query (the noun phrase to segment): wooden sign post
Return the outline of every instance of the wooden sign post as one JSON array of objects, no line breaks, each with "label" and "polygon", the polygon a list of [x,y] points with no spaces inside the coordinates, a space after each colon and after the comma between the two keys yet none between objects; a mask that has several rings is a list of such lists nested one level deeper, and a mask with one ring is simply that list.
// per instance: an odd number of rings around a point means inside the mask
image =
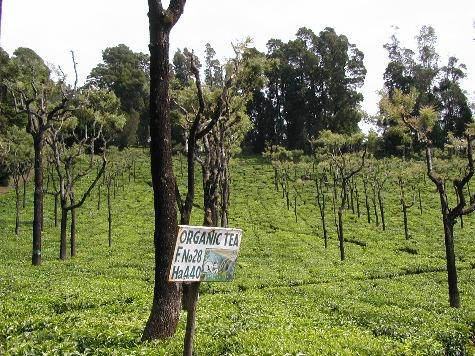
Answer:
[{"label": "wooden sign post", "polygon": [[188,300],[185,300],[187,312],[187,322],[184,346],[184,355],[191,356],[193,348],[193,339],[195,324],[195,317],[199,286],[201,281],[212,282],[222,282],[231,281],[234,276],[236,261],[243,233],[241,229],[179,225],[175,250],[169,272],[169,281],[177,281],[188,283]]}]

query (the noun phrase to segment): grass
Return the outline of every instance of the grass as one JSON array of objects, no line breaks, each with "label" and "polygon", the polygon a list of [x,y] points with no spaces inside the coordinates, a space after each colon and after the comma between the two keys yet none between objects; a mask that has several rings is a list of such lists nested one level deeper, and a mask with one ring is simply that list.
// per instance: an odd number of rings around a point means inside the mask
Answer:
[{"label": "grass", "polygon": [[[346,260],[341,263],[331,207],[328,203],[329,246],[325,250],[312,181],[305,182],[303,198],[298,201],[296,222],[292,206],[288,211],[280,192],[274,191],[272,166],[259,157],[240,157],[233,162],[230,226],[242,228],[244,232],[235,280],[229,283],[203,283],[198,307],[195,352],[202,355],[475,355],[475,225],[473,216],[465,219],[464,229],[456,226],[456,248],[462,308],[458,310],[448,307],[444,244],[437,196],[428,182],[423,192],[424,215],[414,206],[409,213],[410,240],[405,241],[397,185],[389,184],[385,194],[387,231],[368,223],[364,214],[359,219],[349,211],[345,211]],[[22,215],[23,222],[19,236],[14,235],[14,192],[0,196],[0,354],[13,355],[60,354],[129,355],[181,355],[186,317],[182,315],[176,336],[164,342],[141,343],[140,337],[150,310],[153,288],[153,206],[147,157],[142,157],[137,181],[126,185],[113,201],[113,246],[109,249],[107,238],[107,212],[104,205],[98,212],[95,194],[78,213],[78,257],[59,261],[59,229],[53,226],[50,196],[46,199],[43,263],[40,267],[31,267],[31,200]],[[191,223],[200,225],[203,213],[195,208]],[[178,162],[176,173],[180,182],[184,181]],[[203,205],[199,191],[195,203]]]}]

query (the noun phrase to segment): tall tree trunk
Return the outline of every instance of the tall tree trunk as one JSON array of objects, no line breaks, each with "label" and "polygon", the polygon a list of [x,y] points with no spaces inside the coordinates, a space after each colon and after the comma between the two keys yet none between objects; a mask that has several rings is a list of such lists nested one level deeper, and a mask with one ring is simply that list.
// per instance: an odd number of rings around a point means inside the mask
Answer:
[{"label": "tall tree trunk", "polygon": [[68,212],[66,208],[65,209],[66,203],[61,197],[61,215],[60,236],[60,254],[59,256],[61,260],[62,260],[66,259],[67,255],[67,218]]},{"label": "tall tree trunk", "polygon": [[142,340],[161,339],[171,337],[175,333],[181,311],[180,284],[168,281],[167,273],[174,251],[178,227],[175,190],[175,179],[173,171],[172,158],[169,89],[169,35],[171,29],[182,13],[185,0],[171,0],[169,6],[172,12],[162,10],[160,1],[149,0],[150,47],[150,125],[151,143],[150,147],[152,184],[154,192],[155,228],[154,236],[155,258],[155,278],[153,302],[151,312],[142,336]]},{"label": "tall tree trunk", "polygon": [[297,209],[297,194],[295,194],[294,199],[294,212],[296,224],[298,222]]},{"label": "tall tree trunk", "polygon": [[345,205],[347,197],[348,196],[344,194],[347,189],[347,183],[345,180],[345,176],[344,178],[342,174],[343,183],[342,181],[342,199],[341,204],[338,210],[338,233],[339,243],[340,255],[341,261],[344,261],[345,257],[344,242],[343,219],[343,213],[345,209]]},{"label": "tall tree trunk", "polygon": [[16,206],[15,225],[15,234],[17,235],[19,234],[20,216],[20,192],[19,181],[15,179],[15,184],[16,202]]},{"label": "tall tree trunk", "polygon": [[32,265],[41,265],[42,238],[43,206],[43,172],[42,151],[44,143],[43,133],[39,133],[34,135],[33,134],[34,148],[34,172],[35,176],[34,180],[35,184],[34,197],[33,234]]},{"label": "tall tree trunk", "polygon": [[367,188],[367,181],[365,180],[363,180],[364,187],[365,199],[365,203],[367,218],[367,222],[370,223],[371,223],[370,207],[368,195]]},{"label": "tall tree trunk", "polygon": [[195,324],[197,304],[198,299],[199,295],[199,290],[200,282],[192,282],[187,285],[186,301],[183,302],[187,304],[187,319],[185,336],[184,343],[184,349],[183,356],[192,356],[193,352],[193,341],[195,330]]},{"label": "tall tree trunk", "polygon": [[349,186],[350,192],[350,204],[353,215],[355,213],[354,198],[354,182],[352,181]]},{"label": "tall tree trunk", "polygon": [[337,214],[336,207],[337,195],[336,176],[334,172],[333,175],[333,187],[332,202],[333,210],[334,222],[335,226],[338,226],[337,221]]},{"label": "tall tree trunk", "polygon": [[[72,209],[71,210],[71,215],[70,236],[70,249],[71,257],[77,256],[76,255],[76,209],[74,208]],[[70,199],[70,201],[72,207],[75,203],[74,194],[71,194]]]},{"label": "tall tree trunk", "polygon": [[1,32],[2,16],[2,0],[0,0],[0,39],[1,37]]},{"label": "tall tree trunk", "polygon": [[377,226],[379,226],[379,216],[377,210],[377,205],[376,201],[377,199],[376,195],[377,195],[375,188],[373,186],[373,194],[372,199],[373,207],[375,218],[376,227]]},{"label": "tall tree trunk", "polygon": [[378,195],[377,193],[379,205],[381,217],[382,227],[383,231],[387,230],[386,229],[385,221],[384,206],[384,202],[381,191],[382,190],[378,189]]},{"label": "tall tree trunk", "polygon": [[112,245],[112,215],[111,198],[110,185],[110,181],[107,185],[107,199],[108,219],[108,246],[111,247]]},{"label": "tall tree trunk", "polygon": [[230,168],[226,167],[224,172],[223,173],[222,191],[221,202],[221,227],[227,227],[228,225],[228,208],[229,204],[230,188],[230,184],[229,169]]},{"label": "tall tree trunk", "polygon": [[[320,188],[320,184],[317,177],[316,181],[317,195],[317,202],[319,207],[320,215],[322,223],[323,234],[324,240],[324,245],[326,249],[327,247],[327,232],[325,218],[325,208],[326,204],[325,199],[325,192],[321,189]],[[323,187],[323,182],[322,184],[322,189]]]},{"label": "tall tree trunk", "polygon": [[359,193],[358,189],[355,185],[355,195],[356,203],[357,213],[357,217],[360,218],[361,214],[360,210]]},{"label": "tall tree trunk", "polygon": [[406,207],[405,203],[402,203],[403,215],[404,223],[405,239],[408,240],[409,240],[408,225],[407,211],[407,207]]},{"label": "tall tree trunk", "polygon": [[447,276],[448,280],[449,300],[450,306],[456,308],[460,308],[460,300],[459,295],[457,275],[454,244],[453,233],[454,220],[453,222],[448,215],[443,217],[444,227],[445,246],[446,254]]},{"label": "tall tree trunk", "polygon": [[135,183],[136,181],[136,162],[134,159],[133,164],[133,177]]},{"label": "tall tree trunk", "polygon": [[343,215],[344,207],[343,205],[339,207],[338,212],[338,233],[339,243],[340,257],[341,261],[344,261],[345,257],[344,244],[343,223]]}]

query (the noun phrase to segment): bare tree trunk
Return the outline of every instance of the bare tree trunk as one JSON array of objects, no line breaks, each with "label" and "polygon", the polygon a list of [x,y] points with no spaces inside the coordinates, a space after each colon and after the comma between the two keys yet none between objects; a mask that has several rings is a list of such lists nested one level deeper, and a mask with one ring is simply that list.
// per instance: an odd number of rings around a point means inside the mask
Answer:
[{"label": "bare tree trunk", "polygon": [[112,245],[112,214],[111,199],[110,184],[111,183],[107,184],[107,199],[108,219],[108,246],[111,247]]},{"label": "bare tree trunk", "polygon": [[155,256],[155,277],[153,303],[150,315],[142,335],[142,340],[163,339],[174,335],[178,322],[181,308],[180,283],[168,282],[167,272],[174,252],[178,227],[175,190],[175,179],[173,171],[172,158],[169,89],[169,36],[171,29],[183,12],[185,0],[171,0],[168,9],[164,10],[160,1],[149,0],[150,50],[150,127],[151,143],[150,147],[152,183],[154,194],[155,226],[154,238]]},{"label": "bare tree trunk", "polygon": [[136,180],[136,160],[134,160],[133,163],[133,177],[135,183]]},{"label": "bare tree trunk", "polygon": [[43,208],[43,162],[42,151],[44,143],[43,137],[43,133],[39,133],[34,135],[33,136],[35,157],[34,160],[34,172],[35,176],[34,181],[35,182],[34,199],[33,234],[32,265],[41,265],[42,236]]},{"label": "bare tree trunk", "polygon": [[15,183],[16,203],[16,209],[15,228],[15,234],[17,235],[19,234],[20,216],[20,193],[19,188],[20,190],[18,178],[17,180],[15,177]]},{"label": "bare tree trunk", "polygon": [[[447,193],[445,183],[444,181],[435,176],[433,171],[432,154],[431,147],[426,145],[426,155],[427,175],[436,186],[439,194],[442,217],[443,217],[444,235],[444,239],[446,254],[447,275],[449,296],[449,303],[451,307],[458,308],[460,307],[460,302],[457,277],[453,232],[454,224],[458,214],[463,214],[463,206],[461,206],[459,211],[451,212],[447,198]],[[468,151],[469,173],[463,180],[469,180],[473,174],[473,165],[471,148],[469,140]],[[462,191],[464,185],[463,181],[454,181],[454,185],[457,182]]]},{"label": "bare tree trunk", "polygon": [[353,215],[355,213],[354,198],[354,181],[352,180],[349,186],[350,194],[350,204]]},{"label": "bare tree trunk", "polygon": [[61,215],[60,236],[60,254],[59,256],[61,260],[62,260],[66,259],[67,255],[67,223],[67,219],[68,211],[69,210],[65,209],[66,203],[66,202],[61,198]]},{"label": "bare tree trunk", "polygon": [[345,205],[347,197],[344,192],[346,191],[348,182],[347,184],[346,178],[342,175],[342,199],[341,204],[338,210],[338,233],[339,243],[340,255],[341,261],[344,261],[345,257],[344,242],[343,219],[343,213],[345,209]]},{"label": "bare tree trunk", "polygon": [[221,202],[221,226],[223,227],[227,227],[228,223],[228,208],[229,204],[230,188],[230,184],[229,169],[230,168],[226,167],[223,173],[222,191]]},{"label": "bare tree trunk", "polygon": [[333,177],[333,187],[332,202],[333,208],[334,222],[335,226],[338,226],[337,221],[336,203],[337,199],[337,193],[336,180],[336,176],[334,172]]},{"label": "bare tree trunk", "polygon": [[460,302],[458,286],[458,282],[456,266],[455,254],[453,234],[453,230],[454,222],[447,216],[443,216],[444,225],[444,229],[445,245],[446,255],[447,275],[448,281],[449,299],[449,303],[451,307],[458,308],[460,307]]},{"label": "bare tree trunk", "polygon": [[339,243],[340,257],[341,261],[344,261],[345,257],[344,243],[343,224],[343,215],[344,207],[343,205],[339,207],[338,212],[338,233]]},{"label": "bare tree trunk", "polygon": [[320,215],[322,223],[323,234],[324,240],[324,245],[326,249],[327,247],[327,232],[325,218],[325,204],[326,206],[325,197],[325,193],[320,188],[320,184],[318,178],[316,179],[317,197],[317,202],[319,207]]},{"label": "bare tree trunk", "polygon": [[381,189],[378,189],[378,193],[377,193],[379,205],[381,217],[382,227],[383,231],[387,230],[386,229],[385,221],[384,206],[384,201],[382,196]]},{"label": "bare tree trunk", "polygon": [[409,240],[408,226],[407,209],[406,205],[403,203],[402,202],[403,217],[404,223],[405,239],[408,240]]},{"label": "bare tree trunk", "polygon": [[0,0],[0,38],[1,36],[1,31],[2,15],[2,0]]},{"label": "bare tree trunk", "polygon": [[367,217],[367,222],[370,223],[371,223],[370,208],[368,195],[367,190],[367,182],[364,178],[363,182],[364,186],[365,200],[366,213]]},{"label": "bare tree trunk", "polygon": [[[77,248],[76,247],[76,209],[74,208],[72,209],[71,210],[71,215],[70,236],[70,249],[71,257],[75,257]],[[70,196],[70,202],[72,207],[75,203],[74,195],[72,192]]]},{"label": "bare tree trunk", "polygon": [[379,218],[377,210],[377,206],[376,202],[377,198],[376,195],[377,195],[375,187],[373,187],[373,194],[372,199],[373,207],[375,218],[376,226],[379,226]]},{"label": "bare tree trunk", "polygon": [[356,203],[357,213],[357,217],[360,218],[361,216],[360,207],[359,196],[359,192],[357,187],[355,185],[355,195]]},{"label": "bare tree trunk", "polygon": [[187,300],[183,301],[187,304],[187,316],[186,329],[184,343],[184,349],[183,356],[192,356],[193,352],[193,341],[195,329],[196,311],[197,307],[197,303],[199,296],[199,290],[200,282],[192,282],[187,285],[188,290],[186,294]]}]

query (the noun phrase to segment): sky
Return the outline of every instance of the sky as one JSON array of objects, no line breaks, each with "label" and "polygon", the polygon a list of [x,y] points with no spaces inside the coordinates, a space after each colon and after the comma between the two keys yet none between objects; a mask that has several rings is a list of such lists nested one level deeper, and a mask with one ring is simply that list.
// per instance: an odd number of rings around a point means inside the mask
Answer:
[{"label": "sky", "polygon": [[[432,25],[438,38],[437,49],[440,56],[440,65],[445,65],[449,56],[455,56],[468,67],[468,76],[461,83],[471,100],[475,102],[475,0],[401,0],[395,1],[379,0],[334,0],[328,1],[296,0],[187,0],[184,13],[171,33],[171,57],[177,48],[194,49],[198,55],[203,55],[205,43],[209,43],[216,51],[218,58],[232,57],[232,44],[249,36],[254,40],[253,46],[265,52],[267,40],[277,38],[284,41],[293,40],[299,27],[306,27],[318,33],[326,27],[333,27],[338,34],[343,34],[365,54],[364,62],[367,72],[365,83],[361,90],[365,98],[362,107],[369,115],[377,112],[378,91],[383,87],[383,74],[388,61],[383,45],[388,42],[396,27],[402,46],[417,50],[415,37],[423,25]],[[134,51],[148,53],[148,32],[147,1],[129,0],[41,0],[3,0],[3,14],[0,44],[10,55],[17,47],[28,47],[36,51],[45,61],[57,65],[72,76],[73,69],[70,51],[74,49],[80,81],[84,81],[91,69],[101,62],[101,52],[106,48],[123,43]],[[163,1],[164,7],[168,6],[169,1]]]}]

